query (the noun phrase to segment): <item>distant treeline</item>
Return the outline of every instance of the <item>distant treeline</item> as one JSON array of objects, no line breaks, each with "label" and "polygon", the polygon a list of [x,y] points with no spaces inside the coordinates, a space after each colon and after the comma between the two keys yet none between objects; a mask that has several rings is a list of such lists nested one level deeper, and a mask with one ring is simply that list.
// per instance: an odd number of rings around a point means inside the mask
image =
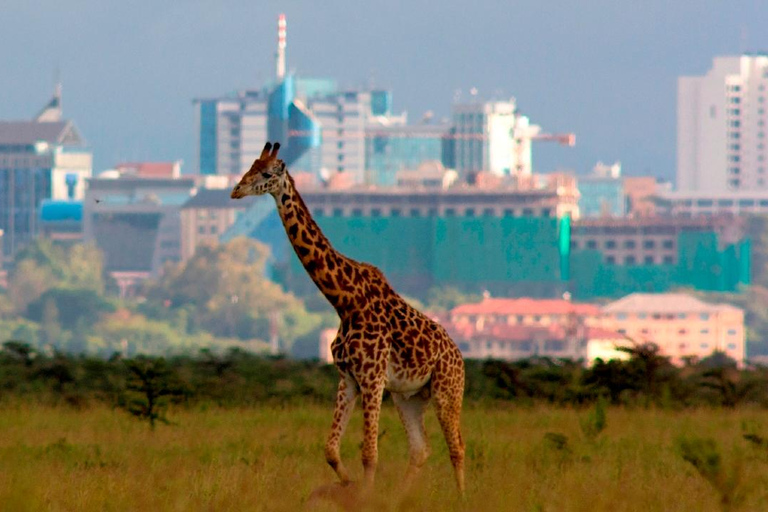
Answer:
[{"label": "distant treeline", "polygon": [[[333,402],[339,375],[334,367],[313,361],[301,361],[278,357],[265,357],[238,350],[217,354],[204,350],[195,356],[121,358],[118,354],[108,359],[59,353],[46,355],[21,342],[7,341],[0,352],[0,402],[27,400],[84,407],[96,401],[122,406],[163,401],[192,405],[246,406],[266,403]],[[505,401],[523,405],[543,402],[567,406],[589,405],[601,397],[614,404],[681,408],[701,406],[733,407],[745,404],[768,407],[768,369],[760,367],[740,369],[722,353],[700,361],[690,361],[683,367],[674,366],[651,344],[631,349],[627,360],[599,361],[587,369],[580,362],[542,358],[512,362],[470,360],[466,362],[466,402]]]}]

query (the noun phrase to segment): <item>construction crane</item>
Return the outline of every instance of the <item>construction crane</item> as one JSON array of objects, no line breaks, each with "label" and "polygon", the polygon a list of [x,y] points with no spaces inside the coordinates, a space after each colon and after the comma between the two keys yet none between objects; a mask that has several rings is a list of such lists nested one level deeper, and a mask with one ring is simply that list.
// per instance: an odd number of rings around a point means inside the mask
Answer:
[{"label": "construction crane", "polygon": [[545,141],[556,142],[564,146],[574,147],[575,143],[575,133],[540,133],[541,127],[537,125],[530,125],[525,122],[521,123],[516,123],[516,126],[510,130],[514,145],[514,174],[519,177],[532,174],[531,161],[531,143],[534,141]]}]

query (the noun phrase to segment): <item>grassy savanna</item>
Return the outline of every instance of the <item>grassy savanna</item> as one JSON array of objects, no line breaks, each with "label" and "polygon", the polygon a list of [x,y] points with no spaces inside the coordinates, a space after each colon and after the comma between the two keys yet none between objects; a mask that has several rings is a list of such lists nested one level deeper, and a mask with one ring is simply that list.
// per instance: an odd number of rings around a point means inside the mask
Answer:
[{"label": "grassy savanna", "polygon": [[[594,410],[550,407],[468,406],[463,422],[467,451],[467,494],[465,502],[458,501],[446,450],[433,413],[427,417],[433,452],[417,483],[405,498],[399,494],[400,475],[407,463],[407,441],[392,406],[386,404],[381,422],[380,463],[375,490],[369,500],[370,510],[428,510],[665,511],[768,510],[768,447],[743,439],[745,433],[757,438],[768,435],[768,412],[757,409],[728,410],[708,409],[673,411],[654,409],[607,408],[605,429],[597,432],[587,424],[595,421]],[[0,410],[0,501],[3,510],[237,510],[337,510],[336,504],[307,502],[312,491],[335,480],[323,459],[323,445],[331,417],[331,408],[317,405],[234,409],[195,407],[171,409],[167,415],[172,424],[158,426],[154,431],[122,410],[96,405],[83,409],[5,403]],[[681,454],[681,440],[713,439],[720,457],[714,478],[731,496],[727,499]],[[362,475],[358,444],[361,437],[361,415],[353,417],[342,451],[357,476]]]}]

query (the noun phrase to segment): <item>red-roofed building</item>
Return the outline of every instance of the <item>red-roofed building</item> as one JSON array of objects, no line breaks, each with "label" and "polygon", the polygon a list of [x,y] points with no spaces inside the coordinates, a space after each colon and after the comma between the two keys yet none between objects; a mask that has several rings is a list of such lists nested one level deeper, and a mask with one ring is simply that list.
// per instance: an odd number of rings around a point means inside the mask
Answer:
[{"label": "red-roofed building", "polygon": [[597,305],[574,303],[563,299],[497,298],[486,298],[480,303],[459,305],[450,312],[450,333],[458,343],[466,358],[493,358],[511,360],[539,356],[579,359],[588,359],[589,348],[595,340],[622,342],[624,338],[621,334],[597,327],[600,321],[600,309]]},{"label": "red-roofed building", "polygon": [[121,176],[134,176],[144,178],[161,178],[168,179],[179,178],[181,175],[181,159],[173,162],[130,162],[118,164],[115,168]]},{"label": "red-roofed building", "polygon": [[485,298],[482,302],[478,303],[460,305],[451,310],[451,322],[458,325],[466,323],[475,324],[476,328],[481,329],[485,323],[503,323],[509,325],[535,325],[546,326],[554,324],[561,324],[570,317],[576,317],[588,319],[587,324],[594,325],[600,314],[600,308],[595,304],[575,303],[562,299],[498,298]]}]

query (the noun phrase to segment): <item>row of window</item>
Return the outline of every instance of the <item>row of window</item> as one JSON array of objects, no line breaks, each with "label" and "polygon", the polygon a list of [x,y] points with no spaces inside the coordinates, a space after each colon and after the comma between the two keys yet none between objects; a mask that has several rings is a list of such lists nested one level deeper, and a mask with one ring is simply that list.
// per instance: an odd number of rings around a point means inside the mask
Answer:
[{"label": "row of window", "polygon": [[[675,263],[674,257],[670,255],[666,255],[659,259],[653,256],[649,255],[643,258],[643,264],[648,265],[656,264],[660,261],[661,263],[670,265]],[[634,256],[626,256],[623,260],[624,265],[638,265],[638,259]],[[617,258],[614,256],[606,256],[604,261],[608,264],[613,265],[617,264]]]},{"label": "row of window", "polygon": [[218,226],[216,225],[204,226],[206,225],[202,225],[198,226],[198,234],[202,235],[209,234],[218,234]]},{"label": "row of window", "polygon": [[[643,240],[642,245],[643,249],[647,249],[652,250],[657,248],[657,240]],[[624,240],[623,244],[621,244],[624,249],[633,249],[637,248],[637,241],[629,239],[630,240]],[[582,247],[589,249],[597,249],[599,244],[597,240],[586,240]],[[606,240],[603,244],[603,249],[616,249],[618,245],[616,240]],[[659,245],[664,249],[674,249],[674,240],[670,239],[666,239]],[[578,240],[572,240],[571,245],[571,249],[578,249],[579,245]]]},{"label": "row of window", "polygon": [[721,199],[716,201],[712,199],[700,199],[695,201],[691,200],[685,200],[681,201],[681,205],[688,207],[694,206],[702,208],[709,208],[715,206],[715,204],[720,207],[731,207],[735,206],[744,207],[752,207],[756,206],[764,207],[768,207],[768,199],[743,199],[739,200],[725,199]]},{"label": "row of window", "polygon": [[[374,217],[381,217],[386,214],[391,217],[399,217],[407,215],[411,217],[434,216],[439,216],[439,209],[435,207],[429,208],[412,208],[405,211],[399,208],[392,208],[387,211],[380,208],[372,208],[368,211],[367,216]],[[444,208],[442,215],[447,217],[451,217],[461,215],[465,217],[475,217],[479,216],[488,217],[495,217],[499,216],[496,209],[490,208],[483,209],[467,208],[462,210],[454,208]],[[504,209],[501,216],[506,217],[514,217],[518,216],[527,217],[541,216],[539,217],[550,217],[553,209],[547,208],[536,209],[532,208],[524,208],[520,210],[508,209]],[[349,215],[355,217],[366,216],[364,208],[351,208]],[[344,217],[345,213],[343,208],[333,208],[330,213],[330,216],[337,217]],[[320,208],[315,208],[312,214],[316,217],[322,217],[326,215],[326,209]]]},{"label": "row of window", "polygon": [[[680,320],[688,319],[689,315],[686,313],[652,313],[650,314],[642,312],[636,314],[636,317],[641,320],[650,318],[654,320],[667,320],[682,319]],[[693,314],[692,312],[690,320],[697,316],[700,321],[708,321],[710,318],[710,314],[706,313]],[[625,313],[616,313],[614,317],[618,320],[627,320],[630,316]]]}]

